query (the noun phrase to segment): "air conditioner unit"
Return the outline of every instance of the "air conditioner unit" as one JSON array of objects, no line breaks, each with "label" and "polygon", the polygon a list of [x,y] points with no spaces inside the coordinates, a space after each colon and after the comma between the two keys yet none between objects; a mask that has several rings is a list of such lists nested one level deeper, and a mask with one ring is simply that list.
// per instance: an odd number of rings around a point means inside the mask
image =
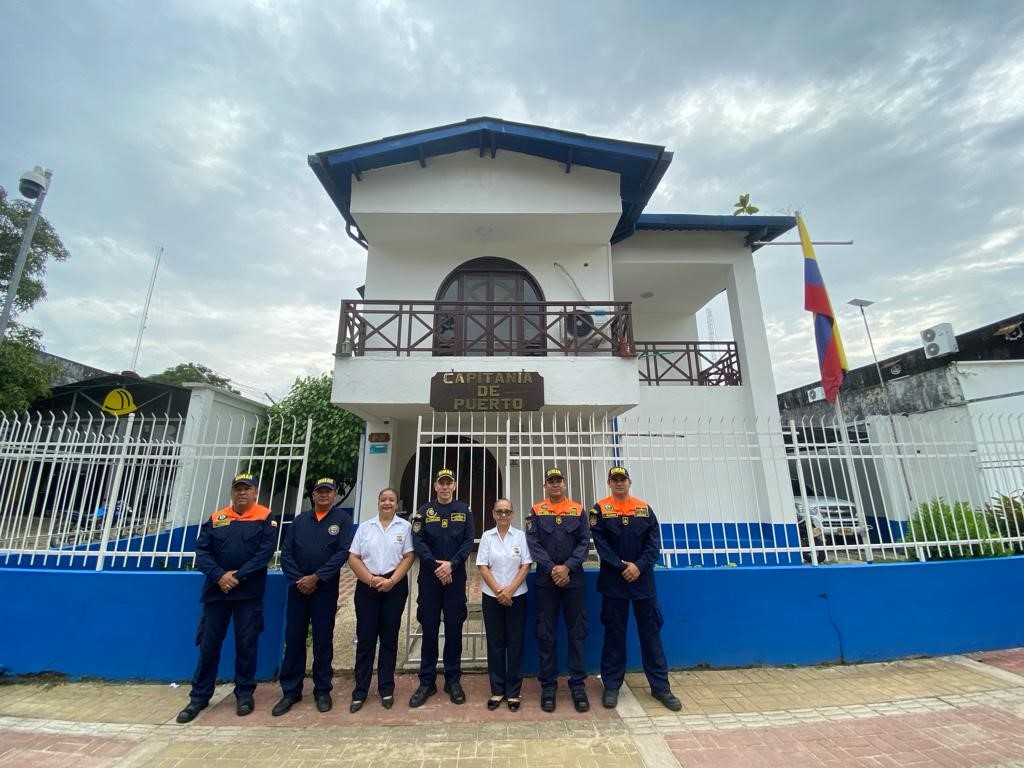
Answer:
[{"label": "air conditioner unit", "polygon": [[807,390],[806,394],[808,402],[816,402],[825,399],[825,394],[823,386],[818,386]]},{"label": "air conditioner unit", "polygon": [[582,310],[578,310],[565,319],[565,335],[567,344],[578,348],[588,345],[596,348],[600,342],[600,337],[591,340],[595,333],[595,323],[594,316],[589,312]]},{"label": "air conditioner unit", "polygon": [[941,323],[920,332],[925,356],[928,359],[958,352],[958,347],[955,334],[952,325],[948,323]]}]

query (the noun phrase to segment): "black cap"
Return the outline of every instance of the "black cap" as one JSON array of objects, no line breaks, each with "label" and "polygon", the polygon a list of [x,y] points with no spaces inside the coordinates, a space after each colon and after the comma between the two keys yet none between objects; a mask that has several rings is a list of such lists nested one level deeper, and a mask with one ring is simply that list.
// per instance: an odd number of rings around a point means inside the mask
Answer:
[{"label": "black cap", "polygon": [[616,477],[623,477],[626,479],[631,479],[628,471],[623,467],[619,466],[615,466],[610,469],[608,473],[608,479],[610,480]]}]

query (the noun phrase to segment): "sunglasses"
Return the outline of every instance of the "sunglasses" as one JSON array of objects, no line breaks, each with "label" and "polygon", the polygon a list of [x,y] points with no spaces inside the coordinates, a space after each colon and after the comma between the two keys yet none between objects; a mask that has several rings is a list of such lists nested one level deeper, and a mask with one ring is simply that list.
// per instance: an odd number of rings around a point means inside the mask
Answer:
[{"label": "sunglasses", "polygon": [[514,512],[510,509],[496,509],[493,514],[500,516],[511,516]]}]

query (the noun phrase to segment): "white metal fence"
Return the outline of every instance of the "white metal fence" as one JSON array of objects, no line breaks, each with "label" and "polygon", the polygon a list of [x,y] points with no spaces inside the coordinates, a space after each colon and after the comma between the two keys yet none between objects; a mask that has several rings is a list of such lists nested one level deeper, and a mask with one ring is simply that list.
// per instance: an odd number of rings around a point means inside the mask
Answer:
[{"label": "white metal fence", "polygon": [[192,567],[197,526],[216,509],[225,505],[231,478],[239,471],[250,471],[261,477],[260,500],[287,521],[300,509],[311,423],[291,420],[267,422],[244,416],[214,418],[207,421],[131,414],[125,417],[86,417],[62,414],[0,416],[0,565],[57,567],[179,569]]},{"label": "white metal fence", "polygon": [[963,411],[953,410],[932,414],[874,418],[842,428],[832,420],[746,422],[741,419],[672,418],[638,419],[627,416],[544,414],[435,414],[420,420],[413,498],[402,503],[411,510],[427,499],[431,481],[438,468],[451,467],[459,478],[458,495],[476,510],[477,534],[493,525],[489,511],[498,495],[512,499],[519,527],[531,504],[543,496],[543,470],[556,465],[566,473],[569,495],[587,506],[609,494],[605,477],[610,466],[623,463],[633,476],[632,494],[646,499],[655,509],[662,527],[663,564],[673,566],[862,562],[998,555],[1024,551],[1024,418],[1017,416],[971,416]]}]

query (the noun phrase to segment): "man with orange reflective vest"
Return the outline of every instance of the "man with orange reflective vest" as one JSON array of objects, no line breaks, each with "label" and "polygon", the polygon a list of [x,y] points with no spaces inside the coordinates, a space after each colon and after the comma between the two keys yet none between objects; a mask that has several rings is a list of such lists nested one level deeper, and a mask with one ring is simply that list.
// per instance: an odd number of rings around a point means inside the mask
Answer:
[{"label": "man with orange reflective vest", "polygon": [[602,595],[601,620],[605,630],[600,670],[604,687],[602,703],[607,709],[617,706],[619,688],[623,684],[626,662],[626,631],[629,606],[632,602],[640,644],[642,663],[653,697],[673,712],[683,707],[670,688],[667,663],[660,635],[663,619],[657,600],[654,567],[660,555],[660,529],[654,511],[646,502],[630,495],[631,479],[626,468],[615,466],[608,472],[608,485],[612,494],[596,503],[590,512],[590,530],[601,561],[597,589]]},{"label": "man with orange reflective vest", "polygon": [[585,641],[587,633],[585,577],[582,569],[589,550],[589,528],[583,505],[566,497],[565,479],[560,469],[552,468],[545,472],[545,499],[533,505],[531,514],[526,521],[526,535],[532,559],[537,563],[535,582],[536,606],[536,637],[538,642],[539,666],[538,680],[541,686],[541,708],[547,713],[555,710],[558,672],[557,665],[556,641],[559,609],[563,613],[567,627],[569,687],[576,711],[583,712],[590,710],[585,685]]},{"label": "man with orange reflective vest", "polygon": [[341,567],[347,562],[353,535],[353,521],[348,512],[336,505],[338,484],[333,478],[325,477],[316,481],[312,491],[313,508],[297,516],[289,526],[281,550],[281,567],[289,585],[286,612],[284,655],[279,676],[283,696],[270,711],[274,717],[283,715],[301,700],[306,668],[306,639],[311,627],[313,658],[312,669],[314,701],[319,712],[327,712],[334,706],[331,698],[334,650],[334,631],[337,614]]},{"label": "man with orange reflective vest", "polygon": [[233,478],[230,492],[231,504],[215,512],[203,523],[195,546],[197,567],[206,577],[200,600],[203,607],[196,643],[199,647],[199,660],[193,677],[189,703],[177,716],[177,723],[189,723],[207,706],[213,693],[223,643],[230,622],[234,621],[235,639],[235,694],[237,715],[244,716],[253,712],[258,639],[263,627],[263,604],[268,564],[276,548],[278,527],[270,509],[257,503],[258,481],[252,474],[242,473]]}]

